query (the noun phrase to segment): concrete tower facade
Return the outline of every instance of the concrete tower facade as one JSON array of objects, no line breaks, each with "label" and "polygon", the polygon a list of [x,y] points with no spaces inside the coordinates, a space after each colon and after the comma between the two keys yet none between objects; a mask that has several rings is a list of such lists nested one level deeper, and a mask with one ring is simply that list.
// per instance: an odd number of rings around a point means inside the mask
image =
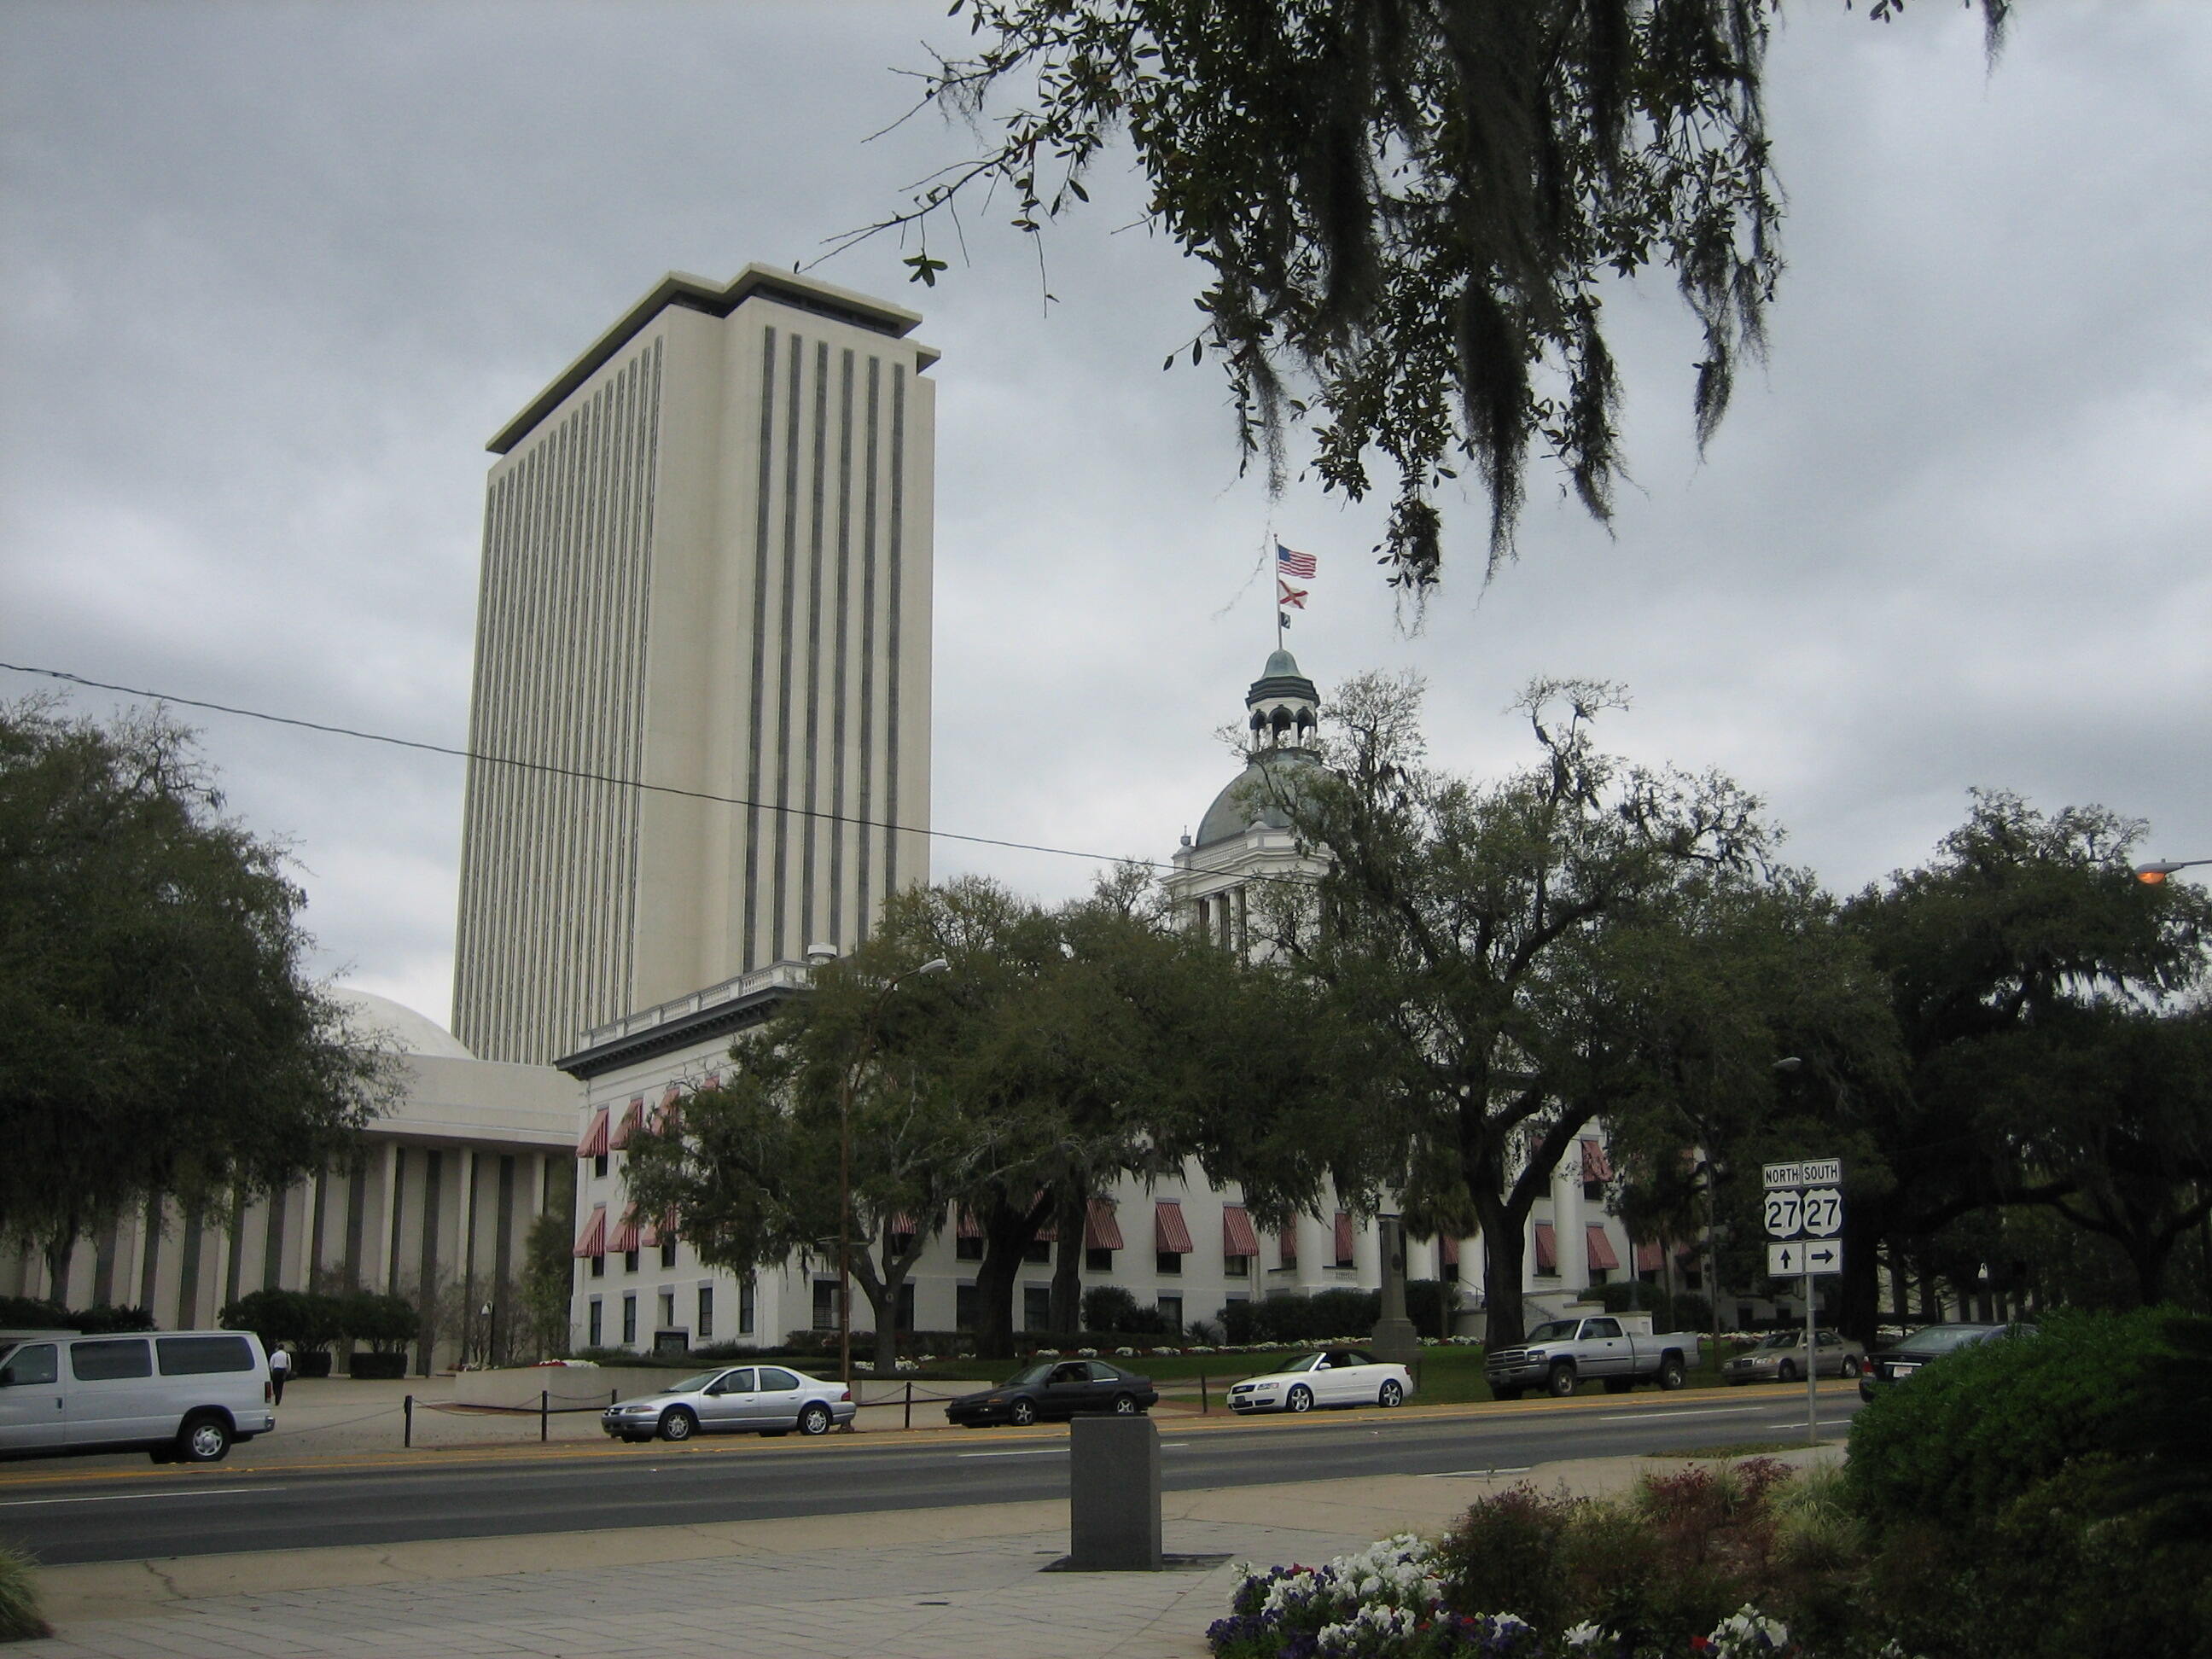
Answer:
[{"label": "concrete tower facade", "polygon": [[847,950],[864,937],[888,892],[927,878],[929,795],[934,351],[908,340],[916,314],[788,271],[751,264],[728,285],[672,273],[493,438],[483,549],[457,942],[454,1034],[483,1059],[544,1062],[574,1049],[588,1028],[828,943]]}]

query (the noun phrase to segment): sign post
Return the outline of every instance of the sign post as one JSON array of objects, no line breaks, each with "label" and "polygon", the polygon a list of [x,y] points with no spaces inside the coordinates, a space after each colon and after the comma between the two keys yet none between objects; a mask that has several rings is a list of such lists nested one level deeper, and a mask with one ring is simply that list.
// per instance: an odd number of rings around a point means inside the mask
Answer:
[{"label": "sign post", "polygon": [[1802,1277],[1805,1309],[1805,1358],[1809,1444],[1818,1444],[1817,1390],[1818,1374],[1814,1277],[1841,1273],[1842,1250],[1835,1240],[1843,1224],[1840,1161],[1831,1158],[1765,1165],[1763,1213],[1769,1237],[1781,1242],[1767,1246],[1771,1277]]}]

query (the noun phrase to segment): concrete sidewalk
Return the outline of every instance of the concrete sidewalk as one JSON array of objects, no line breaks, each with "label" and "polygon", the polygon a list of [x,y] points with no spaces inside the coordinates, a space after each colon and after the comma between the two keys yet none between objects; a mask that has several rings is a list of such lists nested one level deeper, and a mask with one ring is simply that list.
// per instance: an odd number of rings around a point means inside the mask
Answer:
[{"label": "concrete sidewalk", "polygon": [[[1197,1659],[1206,1626],[1226,1612],[1234,1565],[1150,1575],[1044,1572],[1069,1543],[1065,1501],[812,1518],[204,1557],[46,1569],[39,1576],[46,1613],[60,1634],[15,1649],[27,1659],[216,1659],[238,1653],[300,1659],[408,1659],[459,1653],[564,1659]],[[1168,1493],[1163,1505],[1168,1551],[1266,1563],[1321,1560],[1401,1530],[1438,1531],[1485,1492],[1520,1481],[1590,1495],[1626,1489],[1644,1468],[1680,1468],[1680,1459],[1615,1458],[1550,1464],[1519,1474],[1373,1479]],[[1834,1447],[1788,1455],[1792,1462],[1841,1455]]]}]

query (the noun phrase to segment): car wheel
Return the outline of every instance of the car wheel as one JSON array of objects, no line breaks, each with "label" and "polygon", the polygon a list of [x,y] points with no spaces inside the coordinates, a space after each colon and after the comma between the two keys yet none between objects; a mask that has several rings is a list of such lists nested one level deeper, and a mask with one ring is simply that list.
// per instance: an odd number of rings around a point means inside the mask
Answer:
[{"label": "car wheel", "polygon": [[675,1407],[665,1412],[659,1420],[658,1431],[660,1437],[671,1442],[687,1441],[696,1431],[698,1425],[696,1414],[689,1407]]},{"label": "car wheel", "polygon": [[1030,1426],[1036,1422],[1038,1414],[1036,1404],[1028,1399],[1016,1399],[1009,1408],[1010,1421],[1016,1426]]},{"label": "car wheel", "polygon": [[1861,1373],[1862,1367],[1859,1360],[1854,1356],[1845,1356],[1841,1364],[1840,1375],[1846,1379],[1856,1378]]},{"label": "car wheel", "polygon": [[827,1433],[832,1424],[832,1413],[827,1406],[817,1401],[809,1403],[799,1413],[796,1425],[799,1433],[811,1437]]},{"label": "car wheel", "polygon": [[1114,1397],[1111,1407],[1113,1414],[1119,1416],[1133,1416],[1138,1414],[1139,1410],[1139,1403],[1133,1396],[1127,1394],[1121,1394]]},{"label": "car wheel", "polygon": [[1377,1396],[1377,1404],[1383,1408],[1393,1408],[1402,1403],[1405,1394],[1401,1386],[1395,1379],[1385,1381],[1382,1385]]},{"label": "car wheel", "polygon": [[181,1427],[173,1449],[176,1461],[182,1462],[210,1463],[224,1460],[230,1449],[234,1434],[228,1423],[217,1415],[203,1414],[187,1419]]},{"label": "car wheel", "polygon": [[1779,1363],[1777,1370],[1777,1381],[1786,1385],[1798,1381],[1798,1372],[1794,1362],[1785,1359]]},{"label": "car wheel", "polygon": [[1303,1384],[1291,1389],[1285,1401],[1285,1409],[1291,1413],[1306,1413],[1313,1407],[1314,1399],[1310,1389]]},{"label": "car wheel", "polygon": [[1578,1381],[1572,1365],[1561,1363],[1553,1367],[1547,1377],[1547,1387],[1550,1395],[1557,1399],[1570,1396],[1576,1392]]},{"label": "car wheel", "polygon": [[1668,1354],[1662,1361],[1658,1375],[1658,1384],[1662,1390],[1671,1391],[1681,1389],[1687,1381],[1684,1363],[1679,1355]]},{"label": "car wheel", "polygon": [[1493,1399],[1506,1401],[1516,1401],[1522,1397],[1523,1389],[1517,1385],[1498,1385],[1492,1389]]}]

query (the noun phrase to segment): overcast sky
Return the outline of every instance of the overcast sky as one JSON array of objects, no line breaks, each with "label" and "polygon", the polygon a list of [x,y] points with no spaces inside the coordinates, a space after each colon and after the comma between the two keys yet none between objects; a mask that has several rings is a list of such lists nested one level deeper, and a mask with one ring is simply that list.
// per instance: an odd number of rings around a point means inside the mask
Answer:
[{"label": "overcast sky", "polygon": [[[1536,477],[1519,561],[1484,587],[1480,503],[1455,512],[1447,584],[1409,633],[1371,561],[1379,518],[1298,483],[1279,501],[1240,480],[1218,372],[1159,365],[1194,330],[1199,274],[1134,223],[1142,197],[1120,155],[1092,179],[1095,207],[1050,240],[1048,313],[1028,241],[985,220],[934,292],[908,288],[889,243],[843,255],[821,274],[926,312],[919,337],[939,348],[934,826],[940,830],[1164,860],[1236,768],[1217,738],[1273,642],[1261,554],[1272,533],[1322,561],[1290,645],[1323,688],[1369,667],[1425,674],[1437,758],[1479,775],[1522,763],[1528,741],[1504,707],[1536,673],[1624,681],[1636,705],[1600,734],[1638,757],[1724,770],[1766,799],[1795,858],[1845,890],[1924,859],[1979,786],[2015,789],[2045,808],[2094,801],[2153,821],[2148,856],[2212,856],[2212,6],[2028,4],[1993,75],[1973,15],[1926,0],[1887,27],[1832,0],[1796,0],[1772,48],[1768,100],[1790,210],[1771,367],[1750,374],[1702,465],[1687,417],[1697,338],[1663,278],[1615,301],[1631,471],[1611,538]],[[957,44],[941,0],[732,4],[8,1],[0,38],[0,659],[194,697],[458,745],[465,735],[486,438],[663,273],[812,259],[825,237],[878,217],[966,139],[932,117],[865,143],[906,106],[926,40]],[[190,714],[241,818],[295,848],[324,971],[447,1018],[457,875],[461,763],[214,714]],[[1097,863],[939,842],[935,874],[981,871],[1048,897],[1080,890]],[[0,672],[0,698],[47,684]]]}]

